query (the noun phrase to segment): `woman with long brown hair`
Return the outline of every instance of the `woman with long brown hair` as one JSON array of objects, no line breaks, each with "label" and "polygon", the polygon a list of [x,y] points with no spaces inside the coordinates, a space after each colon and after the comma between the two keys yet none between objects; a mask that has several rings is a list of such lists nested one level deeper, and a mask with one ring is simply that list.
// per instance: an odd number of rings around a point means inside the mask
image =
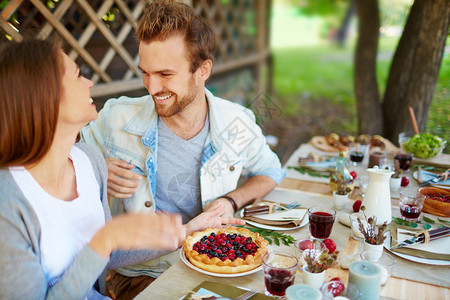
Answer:
[{"label": "woman with long brown hair", "polygon": [[88,145],[75,142],[81,128],[98,116],[90,94],[92,82],[80,75],[80,69],[63,51],[59,42],[31,39],[18,43],[9,41],[0,54],[0,266],[0,299],[103,299],[106,269],[120,267],[152,259],[178,247],[185,236],[186,228],[189,232],[209,227],[219,227],[224,223],[243,223],[234,219],[218,218],[220,211],[201,214],[186,226],[182,225],[180,216],[161,214],[124,214],[111,219],[106,193],[107,166],[100,152]]}]

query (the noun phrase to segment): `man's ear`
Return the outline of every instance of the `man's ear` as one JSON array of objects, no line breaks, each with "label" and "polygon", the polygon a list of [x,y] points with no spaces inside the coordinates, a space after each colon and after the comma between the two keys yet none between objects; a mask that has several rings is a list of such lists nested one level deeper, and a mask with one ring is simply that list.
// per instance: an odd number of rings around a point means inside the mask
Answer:
[{"label": "man's ear", "polygon": [[198,71],[198,73],[199,79],[200,79],[205,82],[206,82],[209,77],[210,77],[212,69],[212,61],[209,59],[207,59],[202,62],[197,71]]}]

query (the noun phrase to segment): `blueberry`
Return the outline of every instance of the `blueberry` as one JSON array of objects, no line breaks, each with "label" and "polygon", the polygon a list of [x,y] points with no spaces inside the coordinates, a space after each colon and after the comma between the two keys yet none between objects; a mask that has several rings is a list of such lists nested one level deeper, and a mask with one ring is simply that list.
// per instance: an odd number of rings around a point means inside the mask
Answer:
[{"label": "blueberry", "polygon": [[211,232],[211,236],[214,237],[215,235],[214,231],[212,234]]}]

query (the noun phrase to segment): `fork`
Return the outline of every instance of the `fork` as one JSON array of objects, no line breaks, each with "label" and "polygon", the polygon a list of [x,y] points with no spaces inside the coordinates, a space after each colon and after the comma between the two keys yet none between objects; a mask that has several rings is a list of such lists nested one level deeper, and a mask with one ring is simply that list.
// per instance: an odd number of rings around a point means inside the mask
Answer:
[{"label": "fork", "polygon": [[250,290],[241,295],[235,298],[232,299],[234,300],[246,300],[248,299],[257,293],[258,292],[254,290]]},{"label": "fork", "polygon": [[302,206],[296,201],[294,201],[290,203],[280,207],[284,208],[282,209],[286,209],[288,210],[296,208],[300,206]]}]

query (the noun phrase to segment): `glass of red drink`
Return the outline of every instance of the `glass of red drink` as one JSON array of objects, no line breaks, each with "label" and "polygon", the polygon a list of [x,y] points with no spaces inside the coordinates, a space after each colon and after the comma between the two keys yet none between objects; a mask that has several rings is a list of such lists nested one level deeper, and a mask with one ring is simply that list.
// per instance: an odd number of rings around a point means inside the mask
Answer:
[{"label": "glass of red drink", "polygon": [[284,299],[286,288],[294,284],[298,261],[295,255],[283,253],[269,251],[266,255],[264,255],[262,260],[263,264],[265,287],[265,293],[266,295]]},{"label": "glass of red drink", "polygon": [[404,152],[394,153],[394,160],[398,160],[400,169],[404,170],[405,171],[409,170],[410,167],[412,162],[413,154]]},{"label": "glass of red drink", "polygon": [[351,146],[349,154],[349,158],[352,163],[352,165],[356,166],[360,164],[361,164],[364,159],[365,153],[366,153],[367,145],[358,143]]},{"label": "glass of red drink", "polygon": [[318,207],[312,207],[308,209],[309,223],[310,235],[314,238],[322,240],[329,238],[331,234],[332,229],[334,222],[336,214],[335,210],[329,207],[322,207],[316,206]]},{"label": "glass of red drink", "polygon": [[425,199],[425,195],[422,194],[415,190],[406,190],[400,192],[399,201],[400,214],[402,219],[407,221],[416,222],[418,221],[424,204]]}]

